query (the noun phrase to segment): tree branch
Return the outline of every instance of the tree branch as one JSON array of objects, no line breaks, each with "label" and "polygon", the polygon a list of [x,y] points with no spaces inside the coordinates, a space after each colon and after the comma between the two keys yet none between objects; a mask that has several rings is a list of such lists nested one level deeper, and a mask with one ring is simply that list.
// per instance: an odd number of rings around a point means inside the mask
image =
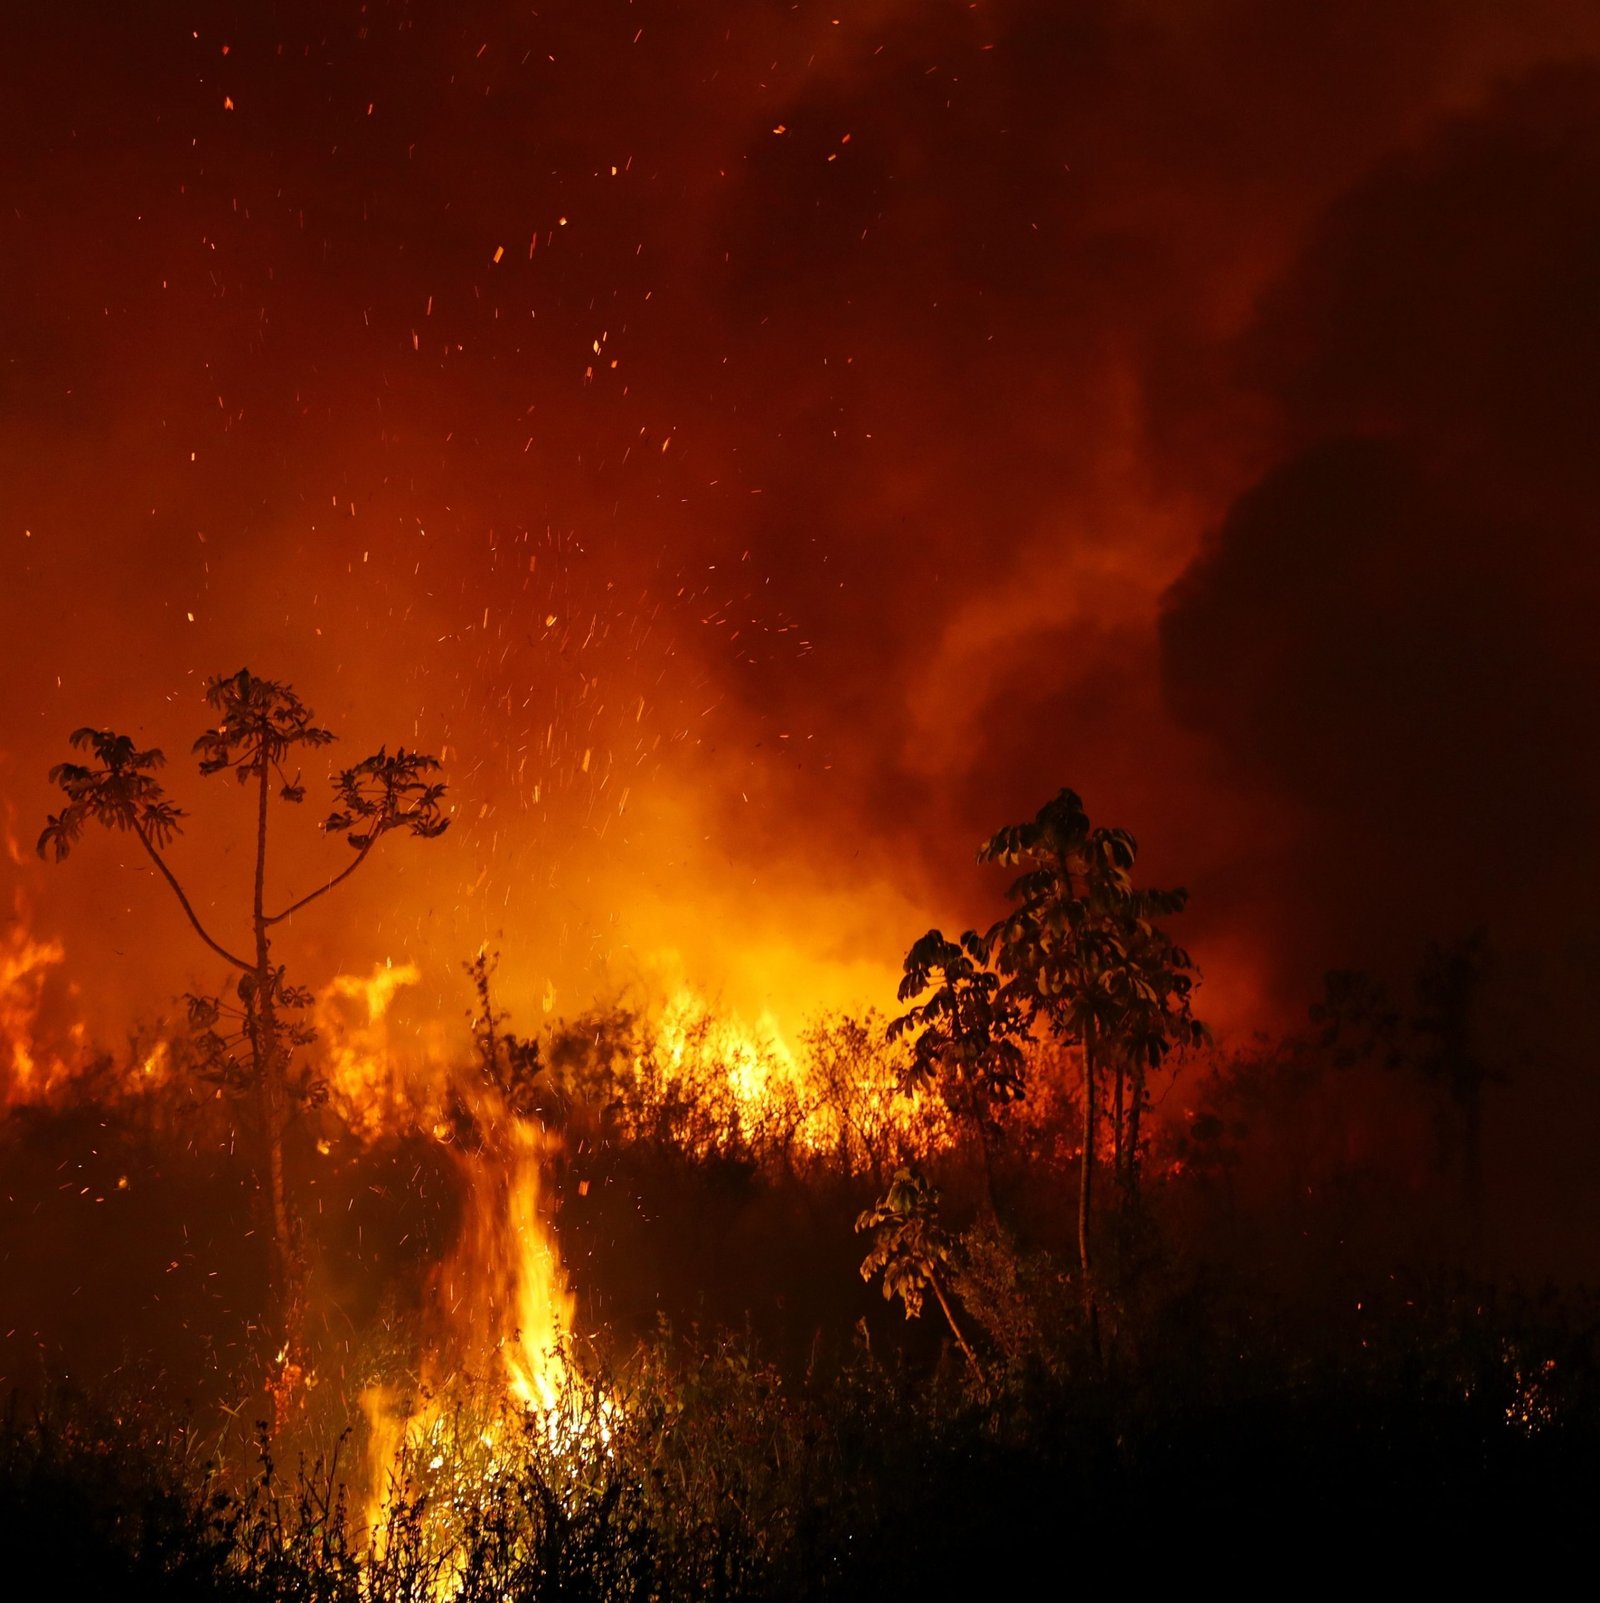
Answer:
[{"label": "tree branch", "polygon": [[265,916],[263,922],[269,927],[288,918],[296,912],[334,888],[358,869],[381,837],[381,833],[372,837],[367,844],[360,849],[356,857],[345,869],[318,888],[299,899],[278,914]]},{"label": "tree branch", "polygon": [[193,927],[207,946],[235,967],[247,972],[252,971],[253,965],[230,952],[216,941],[204,928],[180,884],[142,827],[135,820],[134,831],[174,893]]}]

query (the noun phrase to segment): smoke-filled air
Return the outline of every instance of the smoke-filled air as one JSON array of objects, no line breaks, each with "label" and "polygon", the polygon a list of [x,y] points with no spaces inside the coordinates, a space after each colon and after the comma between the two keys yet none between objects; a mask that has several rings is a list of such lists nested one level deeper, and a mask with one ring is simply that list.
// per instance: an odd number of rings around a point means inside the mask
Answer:
[{"label": "smoke-filled air", "polygon": [[1600,568],[1593,407],[1600,374],[1600,12],[1562,1],[948,0],[282,0],[83,3],[0,16],[0,1480],[0,1532],[53,1596],[346,1603],[1016,1596],[1046,1573],[1076,1586],[1271,1570],[1278,1543],[1367,1566],[1381,1550],[1476,1566],[1486,1530],[1577,1535],[1600,1488],[1600,1091],[1589,1028],[1600,961]]}]

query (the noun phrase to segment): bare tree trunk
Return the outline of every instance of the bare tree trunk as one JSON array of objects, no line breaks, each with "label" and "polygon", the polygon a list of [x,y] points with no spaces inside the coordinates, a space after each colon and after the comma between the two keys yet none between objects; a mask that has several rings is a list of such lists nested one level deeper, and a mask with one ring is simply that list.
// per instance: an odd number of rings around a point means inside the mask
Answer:
[{"label": "bare tree trunk", "polygon": [[1099,1356],[1098,1315],[1093,1276],[1090,1241],[1092,1221],[1096,1131],[1096,1040],[1092,1019],[1085,1027],[1083,1050],[1084,1071],[1083,1130],[1083,1148],[1079,1196],[1078,1239],[1085,1311],[1089,1327],[1091,1350],[1097,1361]]},{"label": "bare tree trunk", "polygon": [[1124,1279],[1130,1230],[1131,1184],[1131,1168],[1132,1150],[1126,1139],[1126,1088],[1131,1077],[1123,1057],[1119,1054],[1114,1065],[1113,1078],[1113,1179],[1117,1192],[1117,1212],[1114,1224],[1114,1270],[1119,1286]]},{"label": "bare tree trunk", "polygon": [[975,1375],[981,1375],[981,1370],[977,1358],[956,1321],[950,1306],[936,1276],[929,1272],[928,1283],[933,1291],[954,1337],[961,1351]]},{"label": "bare tree trunk", "polygon": [[1123,1182],[1125,1149],[1124,1142],[1124,1095],[1126,1072],[1120,1057],[1114,1071],[1113,1130],[1113,1173],[1119,1183]]},{"label": "bare tree trunk", "polygon": [[269,787],[270,773],[263,760],[259,787],[253,915],[257,1022],[254,1037],[259,1112],[266,1163],[270,1229],[270,1302],[280,1327],[281,1341],[272,1387],[280,1422],[293,1403],[303,1372],[304,1276],[285,1174],[284,1143],[288,1119],[288,1098],[283,1048],[274,992],[267,919],[264,904]]},{"label": "bare tree trunk", "polygon": [[1115,1238],[1116,1246],[1116,1269],[1119,1285],[1125,1288],[1134,1246],[1139,1205],[1139,1169],[1141,1122],[1145,1093],[1144,1069],[1140,1064],[1119,1064],[1117,1074],[1118,1120],[1125,1127],[1116,1170],[1119,1196]]},{"label": "bare tree trunk", "polygon": [[992,1157],[983,1111],[975,1085],[968,1083],[968,1111],[976,1134],[981,1160],[981,1204],[988,1219],[994,1221],[998,1219],[994,1197]]},{"label": "bare tree trunk", "polygon": [[258,1075],[258,1110],[264,1146],[270,1227],[270,1295],[275,1312],[282,1325],[281,1362],[286,1366],[298,1361],[300,1322],[303,1300],[302,1275],[285,1173],[284,1138],[288,1113],[275,1010],[271,998],[264,998],[260,1009]]},{"label": "bare tree trunk", "polygon": [[1132,1078],[1132,1094],[1129,1109],[1129,1133],[1125,1160],[1129,1196],[1136,1196],[1139,1184],[1139,1149],[1142,1113],[1145,1096],[1145,1080],[1142,1072]]}]

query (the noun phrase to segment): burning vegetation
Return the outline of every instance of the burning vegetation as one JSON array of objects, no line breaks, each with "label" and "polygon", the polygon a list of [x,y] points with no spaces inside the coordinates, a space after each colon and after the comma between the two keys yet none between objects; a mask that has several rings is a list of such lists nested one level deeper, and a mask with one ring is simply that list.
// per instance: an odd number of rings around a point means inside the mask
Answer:
[{"label": "burning vegetation", "polygon": [[1600,354],[1600,11],[1551,0],[1492,6],[993,0],[695,0],[273,0],[108,5],[7,7],[0,224],[0,1516],[0,1536],[54,1595],[348,1603],[1013,1596],[1049,1577],[1180,1584],[1293,1535],[1314,1555],[1397,1540],[1474,1562],[1489,1532],[1544,1536],[1589,1521],[1600,1462],[1600,1082],[1588,1060],[1598,971],[1600,552],[1591,416]]},{"label": "burning vegetation", "polygon": [[[1003,912],[983,932],[927,933],[905,955],[898,1016],[819,1015],[791,1043],[771,1017],[747,1023],[692,988],[628,995],[522,1035],[489,950],[463,963],[464,1026],[408,1009],[425,976],[409,959],[359,975],[292,977],[273,946],[394,833],[432,839],[447,827],[450,797],[433,758],[397,749],[336,772],[327,832],[355,855],[276,911],[267,856],[272,803],[300,804],[309,792],[292,754],[332,741],[291,687],[242,672],[210,682],[214,724],[194,744],[202,775],[233,772],[254,799],[247,945],[193,905],[172,851],[186,818],[157,779],[163,754],[108,731],[80,729],[38,852],[63,859],[92,823],[133,836],[231,989],[184,998],[178,1024],[145,1023],[127,1053],[93,1051],[82,1023],[45,1024],[62,947],[30,934],[19,903],[2,988],[11,1164],[93,1139],[95,1208],[159,1197],[132,1235],[191,1238],[190,1210],[212,1215],[204,1245],[166,1266],[232,1282],[211,1304],[131,1279],[114,1336],[98,1342],[114,1386],[64,1390],[78,1362],[60,1331],[21,1384],[0,1455],[13,1507],[102,1522],[83,1573],[210,1596],[450,1599],[853,1596],[922,1574],[987,1573],[953,1534],[999,1518],[1021,1564],[1053,1494],[1086,1498],[1099,1528],[1131,1532],[1129,1498],[1224,1468],[1235,1495],[1277,1499],[1270,1458],[1366,1480],[1355,1500],[1371,1514],[1433,1475],[1432,1516],[1504,1494],[1512,1473],[1559,1500],[1593,1435],[1590,1315],[1575,1302],[1509,1306],[1470,1278],[1447,1288],[1436,1269],[1481,1265],[1481,1099],[1498,1074],[1479,1057],[1472,1013],[1486,962],[1480,938],[1426,957],[1412,1015],[1363,975],[1332,974],[1306,1034],[1244,1056],[1218,1056],[1194,1011],[1194,962],[1165,932],[1187,895],[1141,887],[1132,835],[1094,824],[1071,790],[981,844],[978,859],[1017,870]],[[1367,1122],[1359,1077],[1385,1077],[1390,1146]],[[1430,1117],[1438,1135],[1434,1173],[1415,1169],[1416,1135]],[[1396,1199],[1419,1234],[1392,1251]],[[1188,1491],[1196,1518],[1220,1491]],[[1261,1418],[1234,1447],[1241,1408]]]}]

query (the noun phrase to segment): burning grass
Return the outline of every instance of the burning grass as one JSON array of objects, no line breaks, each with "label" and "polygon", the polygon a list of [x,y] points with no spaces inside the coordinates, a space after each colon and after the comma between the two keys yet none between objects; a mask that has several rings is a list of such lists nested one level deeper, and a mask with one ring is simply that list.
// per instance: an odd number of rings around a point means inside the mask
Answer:
[{"label": "burning grass", "polygon": [[[792,1375],[737,1337],[663,1331],[612,1374],[562,1397],[558,1418],[460,1387],[393,1456],[382,1501],[369,1511],[349,1489],[350,1441],[282,1465],[267,1440],[232,1470],[205,1460],[200,1437],[58,1402],[34,1415],[13,1411],[0,1432],[0,1540],[47,1556],[60,1595],[382,1603],[570,1598],[605,1600],[864,1598],[1017,1588],[1086,1539],[1098,1571],[1158,1522],[1163,1540],[1141,1554],[1141,1576],[1181,1579],[1208,1544],[1253,1532],[1246,1569],[1294,1541],[1340,1544],[1331,1561],[1366,1565],[1402,1541],[1447,1567],[1475,1527],[1534,1521],[1553,1543],[1588,1517],[1599,1436],[1593,1386],[1594,1308],[1579,1301],[1486,1304],[1465,1287],[1423,1311],[1415,1299],[1358,1358],[1260,1338],[1243,1355],[1224,1350],[1239,1335],[1225,1307],[1209,1306],[1217,1341],[1163,1350],[1163,1369],[1117,1379],[1017,1371],[981,1398],[954,1371],[925,1372],[854,1347]],[[1528,1428],[1526,1355],[1537,1350],[1547,1418]]]},{"label": "burning grass", "polygon": [[[316,1083],[288,1154],[309,1206],[308,1252],[320,1298],[307,1325],[308,1372],[291,1421],[258,1440],[269,1329],[249,1163],[234,1149],[235,1102],[203,1074],[182,1034],[149,1029],[119,1055],[44,1031],[49,997],[33,966],[11,988],[31,1063],[59,1063],[55,1078],[21,1080],[2,1134],[13,1193],[50,1198],[33,1238],[7,1238],[22,1286],[49,1286],[47,1258],[66,1254],[99,1308],[125,1275],[121,1328],[100,1320],[73,1371],[98,1371],[134,1402],[107,1415],[83,1404],[14,1410],[0,1446],[0,1516],[63,1549],[62,1589],[85,1595],[394,1601],[852,1597],[999,1587],[1044,1562],[1066,1515],[1106,1543],[1135,1538],[1152,1507],[1175,1533],[1252,1511],[1291,1530],[1355,1510],[1380,1527],[1403,1505],[1419,1531],[1512,1506],[1564,1517],[1600,1447],[1595,1309],[1581,1298],[1531,1305],[1395,1267],[1395,1198],[1423,1217],[1416,1176],[1383,1172],[1347,1104],[1362,1072],[1309,1040],[1213,1064],[1191,1084],[1192,1113],[1156,1119],[1137,1190],[1116,1183],[1098,1221],[1099,1297],[1086,1313],[1071,1202],[1083,1156],[1072,1066],[1045,1042],[1027,1046],[1028,1096],[985,1108],[906,1072],[905,1051],[874,1017],[818,1019],[795,1043],[683,991],[649,1006],[619,1003],[520,1037],[496,1004],[489,958],[469,964],[475,1003],[455,1038],[407,1011],[420,976],[403,966],[337,979],[317,995]],[[60,1305],[18,1310],[15,1327],[61,1330]],[[1317,1264],[1303,1282],[1285,1268],[1310,1241]],[[887,1296],[856,1274],[865,1253]],[[1432,1178],[1447,1213],[1450,1176]]]}]

